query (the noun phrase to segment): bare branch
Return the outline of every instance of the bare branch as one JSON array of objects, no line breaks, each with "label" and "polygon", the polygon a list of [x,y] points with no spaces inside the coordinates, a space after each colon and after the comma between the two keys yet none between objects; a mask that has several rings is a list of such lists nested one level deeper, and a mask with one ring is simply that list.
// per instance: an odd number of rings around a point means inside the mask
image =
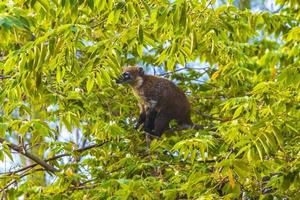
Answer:
[{"label": "bare branch", "polygon": [[95,184],[87,185],[83,185],[71,187],[67,190],[73,191],[76,190],[80,190],[84,189],[84,190],[88,189],[92,189],[100,185],[101,184],[97,183]]},{"label": "bare branch", "polygon": [[4,139],[2,138],[0,138],[0,143],[4,143],[5,142],[9,148],[14,150],[28,158],[32,160],[43,167],[46,170],[53,173],[58,172],[59,170],[55,168],[51,165],[50,165],[43,160],[41,159],[37,156],[29,152],[25,151],[26,150],[22,148],[17,145],[10,143]]},{"label": "bare branch", "polygon": [[[233,147],[232,149],[231,147],[230,150],[226,156],[225,159],[226,161],[234,151]],[[219,173],[221,173],[223,169],[223,165],[221,168],[220,166]]]},{"label": "bare branch", "polygon": [[[105,142],[98,144],[94,144],[78,149],[74,151],[80,153],[81,153],[87,150],[98,147],[102,146],[108,142],[106,140]],[[36,164],[32,164],[15,171],[6,173],[8,175],[16,174],[23,171],[30,169],[38,165],[38,163],[34,163]],[[66,153],[58,155],[57,155],[48,159],[47,159],[43,162],[47,162],[59,159],[60,158],[68,156],[72,156],[71,155],[70,153]]]},{"label": "bare branch", "polygon": [[205,70],[204,73],[201,74],[203,74],[207,73],[207,69],[209,69],[209,67],[202,67],[204,68],[198,67],[182,67],[184,68],[180,68],[173,71],[160,74],[157,74],[157,76],[167,76],[175,73],[180,71],[187,70]]},{"label": "bare branch", "polygon": [[[0,189],[0,192],[3,192],[4,191],[12,185],[18,182],[16,181],[18,180],[14,180],[9,183],[4,187]],[[20,179],[33,173],[31,172],[25,172],[18,177]],[[36,169],[33,171],[43,171],[46,169],[41,168],[40,169]]]},{"label": "bare branch", "polygon": [[0,75],[0,80],[5,79],[12,78],[9,76]]},{"label": "bare branch", "polygon": [[[24,177],[33,173],[33,171],[27,172],[31,169],[41,163],[35,163],[37,164],[33,164],[20,169],[13,172],[6,173],[7,175],[11,175],[16,174],[23,171],[25,171],[19,176],[19,179]],[[74,151],[80,153],[90,149],[102,146],[108,142],[109,141],[106,141],[100,144],[93,144],[86,147],[81,148]],[[71,154],[69,153],[64,153],[66,154],[61,154],[48,159],[44,161],[48,166],[47,162],[61,158],[67,156],[71,156]],[[18,180],[13,180],[4,187],[5,188],[0,189],[0,192],[2,192],[8,188],[12,185],[18,182],[16,181]],[[46,168],[41,168],[39,169],[34,169],[34,171],[42,171],[46,169],[47,170]],[[0,141],[2,144],[5,140],[1,138],[0,137]],[[16,145],[11,149],[17,150],[13,148],[21,148]],[[73,185],[78,185],[77,182],[74,182]],[[8,145],[9,147],[13,144],[10,144],[10,146]],[[75,188],[77,186],[74,186],[74,190]],[[20,153],[19,150],[18,152]],[[24,170],[29,170],[27,171]],[[27,155],[26,157],[28,157]],[[82,185],[81,183],[80,185]]]}]

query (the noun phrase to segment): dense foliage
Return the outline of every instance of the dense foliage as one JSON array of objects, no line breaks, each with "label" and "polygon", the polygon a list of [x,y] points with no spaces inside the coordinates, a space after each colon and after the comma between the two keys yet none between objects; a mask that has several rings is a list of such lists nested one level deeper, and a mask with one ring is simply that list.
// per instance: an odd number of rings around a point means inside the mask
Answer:
[{"label": "dense foliage", "polygon": [[[214,7],[214,1],[179,0],[175,1],[157,0],[133,0],[129,1],[115,0],[5,0],[0,3],[0,140],[1,144],[0,157],[2,164],[11,163],[12,168],[1,167],[0,186],[3,198],[13,199],[22,196],[28,199],[105,199],[109,198],[116,199],[229,199],[238,198],[249,199],[258,198],[265,199],[282,198],[296,199],[300,198],[300,154],[300,119],[299,105],[300,67],[300,3],[295,0],[279,0],[280,10],[276,13],[241,10],[230,4]],[[128,87],[116,85],[114,81],[123,65],[139,64],[150,72],[164,70],[163,76],[173,80],[187,93],[193,106],[193,122],[206,126],[204,130],[186,130],[177,132],[160,140],[155,139],[151,145],[151,160],[147,157],[144,132],[132,129],[138,114],[137,99]],[[201,64],[189,64],[198,60]]]}]

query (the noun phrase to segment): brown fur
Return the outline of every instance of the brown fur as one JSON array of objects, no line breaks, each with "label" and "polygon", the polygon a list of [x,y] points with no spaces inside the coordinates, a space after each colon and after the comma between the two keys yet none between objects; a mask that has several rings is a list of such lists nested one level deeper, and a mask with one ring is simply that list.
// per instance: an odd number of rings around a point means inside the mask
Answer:
[{"label": "brown fur", "polygon": [[[184,126],[192,126],[193,124],[190,117],[191,107],[187,97],[182,90],[169,80],[160,77],[149,75],[145,75],[142,69],[137,67],[132,66],[124,68],[123,72],[126,72],[130,74],[131,80],[129,83],[133,90],[135,94],[141,98],[141,114],[140,118],[146,117],[147,122],[147,116],[152,115],[149,120],[154,122],[153,126],[154,130],[146,130],[147,132],[151,131],[150,135],[151,134],[160,137],[163,132],[167,129],[171,120],[176,120],[179,125]],[[146,113],[148,109],[149,113]]]}]

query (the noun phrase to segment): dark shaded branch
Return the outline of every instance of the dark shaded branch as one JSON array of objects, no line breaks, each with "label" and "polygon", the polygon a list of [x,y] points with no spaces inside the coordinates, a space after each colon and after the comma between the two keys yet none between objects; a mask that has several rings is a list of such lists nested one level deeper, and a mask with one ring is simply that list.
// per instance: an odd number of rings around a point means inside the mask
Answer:
[{"label": "dark shaded branch", "polygon": [[0,75],[0,80],[5,79],[12,78],[9,76]]},{"label": "dark shaded branch", "polygon": [[232,119],[228,118],[225,118],[225,119],[212,116],[213,115],[206,114],[199,111],[195,111],[196,113],[206,118],[219,121],[224,122],[230,121]]},{"label": "dark shaded branch", "polygon": [[186,67],[180,68],[170,72],[166,72],[161,74],[157,74],[157,76],[167,76],[175,73],[180,71],[187,70],[206,70],[201,74],[203,74],[207,73],[207,69],[209,69],[209,67],[202,67],[204,68],[198,67],[188,67],[184,66]]},{"label": "dark shaded branch", "polygon": [[[80,153],[90,149],[102,146],[107,143],[107,141],[99,144],[93,144],[76,150],[74,151]],[[9,175],[18,173],[24,171],[28,169],[30,169],[38,165],[37,162],[36,164],[32,164],[15,171],[7,173]],[[55,160],[63,157],[70,156],[71,156],[71,153],[65,153],[63,154],[57,155],[48,159],[47,159],[43,162],[47,162]]]},{"label": "dark shaded branch", "polygon": [[9,148],[14,150],[28,158],[32,160],[43,167],[46,170],[53,173],[58,172],[59,170],[55,168],[51,165],[48,164],[48,163],[41,159],[37,156],[31,153],[26,151],[26,150],[21,147],[20,147],[17,145],[10,143],[4,139],[2,138],[0,138],[0,143],[6,143],[6,144]]},{"label": "dark shaded branch", "polygon": [[[12,185],[18,182],[16,181],[18,180],[14,180],[9,183],[4,187],[0,189],[0,192],[2,192],[8,188]],[[32,174],[32,172],[25,172],[18,177],[20,179],[24,177]],[[36,169],[33,171],[43,171],[46,169],[41,168],[40,169]]]},{"label": "dark shaded branch", "polygon": [[189,68],[184,67],[184,68],[177,69],[173,71],[170,72],[166,72],[161,74],[157,74],[157,76],[167,76],[180,71],[184,70],[188,70]]},{"label": "dark shaded branch", "polygon": [[[31,169],[41,163],[35,163],[37,164],[33,164],[20,169],[13,172],[5,173],[8,175],[16,174],[20,172],[25,171],[24,173],[19,176],[19,179],[31,174],[35,171],[44,171],[45,169],[46,168],[34,169],[34,171],[30,171],[30,172],[24,170],[28,170]],[[76,150],[74,151],[80,153],[90,149],[102,146],[108,142],[109,141],[106,141],[100,144],[93,144],[89,146],[85,147]],[[61,154],[45,160],[42,162],[45,162],[48,166],[47,162],[61,158],[67,156],[71,156],[71,153],[64,153],[66,154]],[[18,180],[13,180],[4,187],[5,188],[0,189],[0,192],[2,192],[8,188],[12,185],[18,182],[16,181]],[[20,150],[20,147],[16,146],[18,145],[13,145],[14,148],[11,149],[17,150],[16,149]],[[0,141],[2,144],[5,140],[1,138],[0,137]],[[76,182],[72,182],[73,185],[78,185],[78,183]],[[78,186],[74,186],[74,190],[76,187]],[[8,146],[10,147],[9,144]],[[80,186],[82,185],[81,183]],[[12,145],[11,143],[10,145]],[[79,187],[78,189],[80,189]],[[84,189],[83,187],[82,189]],[[86,189],[88,189],[87,187]]]},{"label": "dark shaded branch", "polygon": [[91,26],[92,29],[97,27],[98,26],[102,25],[107,19],[106,18],[102,20],[95,24]]},{"label": "dark shaded branch", "polygon": [[80,190],[92,189],[100,185],[99,183],[95,183],[97,184],[87,185],[83,185],[71,187],[67,190],[69,191]]},{"label": "dark shaded branch", "polygon": [[[232,149],[231,147],[230,150],[228,154],[226,155],[225,160],[227,160],[234,151],[233,147]],[[223,169],[223,165],[221,168],[220,166],[219,173],[221,173]]]}]

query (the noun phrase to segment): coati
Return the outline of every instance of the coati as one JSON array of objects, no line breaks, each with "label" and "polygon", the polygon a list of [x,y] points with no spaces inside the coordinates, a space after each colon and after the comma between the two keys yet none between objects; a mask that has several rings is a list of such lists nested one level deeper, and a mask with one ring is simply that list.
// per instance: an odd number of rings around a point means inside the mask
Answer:
[{"label": "coati", "polygon": [[144,124],[144,130],[152,136],[161,137],[162,133],[168,128],[170,121],[174,119],[181,127],[192,127],[193,125],[191,118],[191,107],[188,99],[182,90],[169,80],[159,77],[145,74],[143,68],[134,66],[130,66],[123,69],[123,74],[117,79],[116,83],[120,84],[127,83],[131,86],[135,94],[141,98],[140,107],[140,114],[136,129],[142,124]]}]

